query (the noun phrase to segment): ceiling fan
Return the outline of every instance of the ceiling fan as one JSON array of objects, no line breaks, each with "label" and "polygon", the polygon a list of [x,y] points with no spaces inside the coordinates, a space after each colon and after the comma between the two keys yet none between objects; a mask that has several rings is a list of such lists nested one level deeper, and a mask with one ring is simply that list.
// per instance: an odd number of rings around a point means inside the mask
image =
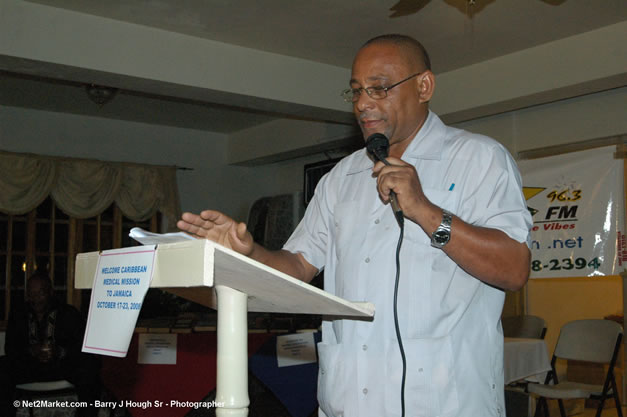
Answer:
[{"label": "ceiling fan", "polygon": [[[432,0],[400,0],[389,9],[392,11],[391,18],[406,16],[416,13],[428,4]],[[470,16],[483,10],[486,6],[495,1],[496,0],[443,0],[448,4],[461,11],[461,12]],[[567,0],[538,0],[547,4],[555,6],[559,5],[565,2]]]}]

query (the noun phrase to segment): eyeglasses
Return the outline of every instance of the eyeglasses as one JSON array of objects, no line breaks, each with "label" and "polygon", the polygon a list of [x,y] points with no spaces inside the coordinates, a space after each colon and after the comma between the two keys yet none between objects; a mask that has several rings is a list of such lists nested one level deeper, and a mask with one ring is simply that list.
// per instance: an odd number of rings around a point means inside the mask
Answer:
[{"label": "eyeglasses", "polygon": [[341,95],[346,102],[353,103],[359,101],[362,91],[365,91],[368,96],[373,99],[378,100],[386,98],[388,90],[389,90],[405,82],[406,81],[423,73],[424,72],[420,72],[412,75],[392,85],[387,87],[379,86],[354,88],[350,88],[343,91]]}]

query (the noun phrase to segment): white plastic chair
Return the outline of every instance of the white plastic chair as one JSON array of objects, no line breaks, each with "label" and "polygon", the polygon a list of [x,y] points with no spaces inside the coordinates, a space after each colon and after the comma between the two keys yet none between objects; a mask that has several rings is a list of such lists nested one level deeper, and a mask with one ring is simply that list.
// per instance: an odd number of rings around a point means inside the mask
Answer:
[{"label": "white plastic chair", "polygon": [[[563,399],[588,398],[600,400],[595,417],[601,416],[605,399],[613,397],[615,401],[618,416],[623,417],[616,383],[614,375],[614,368],[621,344],[623,329],[618,323],[608,320],[594,319],[572,321],[562,326],[557,344],[551,362],[552,369],[547,376],[544,384],[532,384],[528,385],[528,391],[540,397],[536,409],[536,416],[538,416],[540,407],[544,408],[547,417],[549,413],[546,399],[557,399],[559,403],[561,417],[566,417]],[[603,385],[589,384],[564,380],[558,381],[555,365],[557,358],[562,359],[584,361],[607,365],[608,370]]]}]

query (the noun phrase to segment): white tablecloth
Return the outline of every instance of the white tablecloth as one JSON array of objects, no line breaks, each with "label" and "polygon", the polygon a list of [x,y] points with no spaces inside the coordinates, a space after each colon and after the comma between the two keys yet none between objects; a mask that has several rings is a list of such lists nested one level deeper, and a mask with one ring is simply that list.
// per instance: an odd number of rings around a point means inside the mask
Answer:
[{"label": "white tablecloth", "polygon": [[549,358],[544,340],[538,339],[510,338],[505,338],[504,342],[504,373],[505,385],[518,380],[532,378],[537,381],[543,383],[545,373],[551,369]]}]

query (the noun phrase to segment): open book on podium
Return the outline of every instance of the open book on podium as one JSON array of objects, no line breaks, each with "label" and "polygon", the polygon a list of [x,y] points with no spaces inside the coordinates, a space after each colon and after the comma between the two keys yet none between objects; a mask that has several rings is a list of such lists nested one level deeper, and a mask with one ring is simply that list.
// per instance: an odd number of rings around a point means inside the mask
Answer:
[{"label": "open book on podium", "polygon": [[[320,314],[345,317],[366,318],[374,316],[374,305],[366,302],[350,302],[294,278],[211,241],[204,239],[195,239],[157,245],[151,287],[159,288],[200,304],[217,309],[217,303],[215,287],[220,285],[232,288],[246,294],[248,311],[261,312]],[[80,289],[92,289],[100,252],[89,252],[77,254],[75,272],[75,288]]]}]

